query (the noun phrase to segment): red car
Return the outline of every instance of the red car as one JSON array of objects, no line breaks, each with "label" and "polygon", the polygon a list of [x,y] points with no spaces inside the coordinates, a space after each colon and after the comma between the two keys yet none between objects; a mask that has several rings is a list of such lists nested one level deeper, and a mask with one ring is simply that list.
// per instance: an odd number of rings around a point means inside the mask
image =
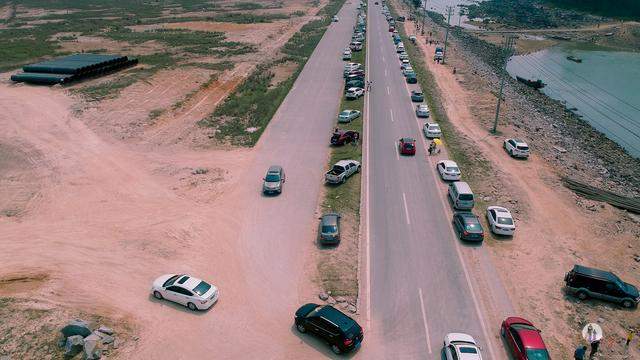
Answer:
[{"label": "red car", "polygon": [[501,335],[505,340],[511,352],[512,358],[516,360],[549,360],[550,357],[545,344],[541,337],[540,332],[532,323],[525,319],[517,317],[508,317],[503,322],[501,326]]},{"label": "red car", "polygon": [[415,155],[416,151],[416,140],[412,138],[402,138],[400,139],[399,140],[399,148],[400,154],[405,155]]},{"label": "red car", "polygon": [[390,26],[388,31],[390,32],[394,32],[395,31],[395,27],[391,26]]}]

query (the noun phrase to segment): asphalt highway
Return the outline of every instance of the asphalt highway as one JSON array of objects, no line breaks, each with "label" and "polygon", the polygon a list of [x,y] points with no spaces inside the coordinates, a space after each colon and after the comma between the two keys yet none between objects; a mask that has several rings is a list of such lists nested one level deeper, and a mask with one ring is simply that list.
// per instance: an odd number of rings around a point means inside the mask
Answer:
[{"label": "asphalt highway", "polygon": [[[415,118],[415,107],[410,98],[410,90],[418,87],[407,84],[400,70],[400,63],[387,24],[380,7],[371,4],[368,13],[368,76],[373,85],[368,98],[367,160],[365,164],[368,214],[368,236],[369,268],[367,272],[369,292],[369,332],[375,336],[376,349],[365,356],[383,359],[440,359],[444,335],[450,332],[462,332],[472,335],[483,349],[484,359],[496,359],[495,350],[487,340],[496,330],[488,327],[467,266],[464,262],[464,244],[459,243],[452,230],[449,206],[441,190],[444,185],[435,171],[435,161],[428,158],[421,127],[425,120]],[[417,139],[417,152],[415,156],[403,156],[398,153],[397,142],[403,136]]]}]

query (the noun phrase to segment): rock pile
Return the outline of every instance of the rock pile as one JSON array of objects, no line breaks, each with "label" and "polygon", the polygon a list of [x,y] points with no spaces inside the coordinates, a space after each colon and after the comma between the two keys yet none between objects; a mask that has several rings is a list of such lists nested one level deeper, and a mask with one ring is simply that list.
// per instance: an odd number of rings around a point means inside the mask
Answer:
[{"label": "rock pile", "polygon": [[92,360],[99,359],[111,349],[117,349],[119,346],[119,341],[115,338],[114,331],[110,328],[101,324],[96,330],[92,331],[88,323],[80,319],[76,319],[71,321],[60,330],[62,336],[58,343],[59,347],[64,349],[64,355],[65,359],[70,359],[81,353],[84,360]]},{"label": "rock pile", "polygon": [[357,305],[355,300],[342,296],[332,297],[330,291],[322,292],[317,296],[328,305],[337,306],[341,309],[349,312],[353,314],[357,313]]}]

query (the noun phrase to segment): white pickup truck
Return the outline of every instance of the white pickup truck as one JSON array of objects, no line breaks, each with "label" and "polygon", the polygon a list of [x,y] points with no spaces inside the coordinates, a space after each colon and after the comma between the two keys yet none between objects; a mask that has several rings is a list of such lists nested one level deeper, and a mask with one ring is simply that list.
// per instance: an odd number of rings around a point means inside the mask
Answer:
[{"label": "white pickup truck", "polygon": [[354,160],[342,160],[334,164],[331,170],[325,174],[325,182],[333,184],[344,183],[348,177],[360,171],[361,166],[359,162]]}]

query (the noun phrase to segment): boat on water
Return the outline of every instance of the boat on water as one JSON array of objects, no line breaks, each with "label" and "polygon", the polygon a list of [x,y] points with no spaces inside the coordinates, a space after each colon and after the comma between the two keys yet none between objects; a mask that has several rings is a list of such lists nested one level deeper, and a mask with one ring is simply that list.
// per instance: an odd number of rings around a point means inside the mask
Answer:
[{"label": "boat on water", "polygon": [[520,82],[524,83],[526,85],[535,89],[539,89],[543,88],[546,84],[543,83],[541,79],[536,80],[532,80],[528,79],[518,76],[516,76],[516,79]]},{"label": "boat on water", "polygon": [[574,56],[572,54],[571,56],[567,56],[566,58],[571,61],[578,63],[581,63],[582,61],[582,59]]}]

